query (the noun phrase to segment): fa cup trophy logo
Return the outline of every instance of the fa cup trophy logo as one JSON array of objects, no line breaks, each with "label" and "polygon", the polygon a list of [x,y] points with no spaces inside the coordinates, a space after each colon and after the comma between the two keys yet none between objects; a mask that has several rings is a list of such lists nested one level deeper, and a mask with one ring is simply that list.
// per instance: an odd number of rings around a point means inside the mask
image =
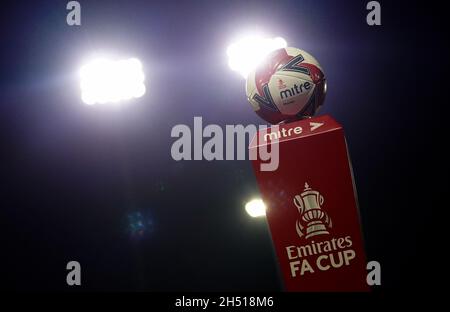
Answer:
[{"label": "fa cup trophy logo", "polygon": [[324,199],[322,195],[317,191],[314,190],[309,187],[308,183],[305,183],[305,189],[301,194],[294,197],[294,203],[300,214],[301,218],[296,221],[296,229],[300,238],[304,235],[304,228],[306,225],[306,239],[316,235],[329,234],[328,229],[332,227],[332,223],[331,219],[326,212],[322,210],[321,206],[323,205]]}]

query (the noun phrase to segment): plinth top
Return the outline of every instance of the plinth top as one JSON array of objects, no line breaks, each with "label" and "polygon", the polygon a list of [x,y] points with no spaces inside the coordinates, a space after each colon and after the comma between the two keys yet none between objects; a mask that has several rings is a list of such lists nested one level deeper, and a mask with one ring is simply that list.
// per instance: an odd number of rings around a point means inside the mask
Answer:
[{"label": "plinth top", "polygon": [[250,142],[249,149],[269,144],[278,143],[309,136],[317,135],[331,131],[342,130],[342,126],[329,115],[325,115],[316,117],[305,119],[289,123],[288,124],[274,125],[263,130],[259,130]]}]

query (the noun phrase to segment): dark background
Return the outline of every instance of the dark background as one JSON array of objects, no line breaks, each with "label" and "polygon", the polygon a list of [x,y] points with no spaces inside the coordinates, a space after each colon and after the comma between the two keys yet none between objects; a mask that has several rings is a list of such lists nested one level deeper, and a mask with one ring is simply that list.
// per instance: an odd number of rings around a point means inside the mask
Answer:
[{"label": "dark background", "polygon": [[[446,117],[448,102],[444,75],[448,68],[447,36],[444,32],[445,12],[438,4],[382,1],[382,27],[369,27],[366,23],[366,1],[296,1],[82,1],[82,27],[66,26],[66,1],[15,1],[1,6],[0,21],[0,175],[0,259],[1,288],[8,290],[74,290],[66,285],[66,262],[78,260],[82,267],[82,285],[75,290],[228,290],[275,291],[281,288],[268,230],[264,219],[250,219],[244,209],[245,202],[259,194],[249,161],[173,161],[170,155],[172,126],[182,123],[193,127],[193,116],[202,116],[205,124],[263,124],[246,101],[243,79],[228,69],[225,49],[237,34],[248,29],[260,29],[267,34],[286,38],[288,44],[308,51],[320,61],[328,80],[328,94],[322,113],[331,114],[344,125],[354,168],[368,257],[381,263],[383,289],[433,288],[440,278],[438,267],[445,265],[442,228],[437,225],[447,209],[444,196],[448,185]],[[98,50],[139,57],[143,62],[147,77],[147,92],[144,97],[117,108],[81,104],[76,73],[85,58]]]}]

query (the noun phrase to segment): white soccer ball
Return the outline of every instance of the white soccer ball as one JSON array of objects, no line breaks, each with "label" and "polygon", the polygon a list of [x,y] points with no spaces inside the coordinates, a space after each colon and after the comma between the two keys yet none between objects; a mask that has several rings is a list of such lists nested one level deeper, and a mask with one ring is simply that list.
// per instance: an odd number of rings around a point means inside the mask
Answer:
[{"label": "white soccer ball", "polygon": [[249,101],[258,115],[265,120],[273,124],[301,119],[315,114],[323,103],[325,98],[326,90],[326,82],[323,70],[315,58],[305,51],[296,48],[288,47],[274,51],[253,71],[247,76],[246,90],[247,96]]}]

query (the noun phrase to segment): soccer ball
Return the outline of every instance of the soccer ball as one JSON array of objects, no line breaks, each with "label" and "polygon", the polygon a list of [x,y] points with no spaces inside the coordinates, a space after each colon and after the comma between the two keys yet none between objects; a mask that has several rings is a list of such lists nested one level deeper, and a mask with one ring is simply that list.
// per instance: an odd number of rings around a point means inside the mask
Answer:
[{"label": "soccer ball", "polygon": [[322,69],[316,59],[306,52],[296,48],[288,47],[273,51],[265,58],[264,62],[248,75],[246,85],[246,91],[248,99],[257,114],[269,123],[276,124],[283,122],[288,122],[300,119],[314,115],[324,102],[326,91],[326,80]]}]

